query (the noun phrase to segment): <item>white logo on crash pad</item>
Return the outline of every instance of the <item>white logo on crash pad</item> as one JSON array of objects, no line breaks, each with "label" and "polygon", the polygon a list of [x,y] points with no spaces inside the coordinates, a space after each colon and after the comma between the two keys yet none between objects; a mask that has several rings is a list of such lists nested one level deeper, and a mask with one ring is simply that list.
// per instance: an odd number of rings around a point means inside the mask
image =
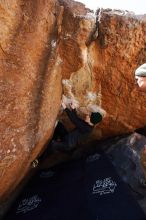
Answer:
[{"label": "white logo on crash pad", "polygon": [[23,199],[19,204],[17,208],[16,214],[23,213],[25,214],[26,213],[38,207],[38,206],[42,200],[38,195],[36,195],[32,196],[33,197]]},{"label": "white logo on crash pad", "polygon": [[109,178],[106,178],[102,180],[97,180],[93,187],[93,192],[91,193],[95,194],[99,194],[100,196],[103,195],[111,193],[114,193],[115,189],[117,186],[116,182],[115,182],[110,178],[112,177],[107,177]]}]

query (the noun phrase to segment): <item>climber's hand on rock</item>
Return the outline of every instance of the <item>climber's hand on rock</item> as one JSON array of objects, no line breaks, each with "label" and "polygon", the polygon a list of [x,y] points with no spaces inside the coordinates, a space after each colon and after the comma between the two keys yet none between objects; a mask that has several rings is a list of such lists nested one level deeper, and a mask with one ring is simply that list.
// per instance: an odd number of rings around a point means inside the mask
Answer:
[{"label": "climber's hand on rock", "polygon": [[62,100],[62,105],[63,109],[66,109],[67,106],[66,105]]},{"label": "climber's hand on rock", "polygon": [[70,104],[71,109],[75,109],[75,106],[73,100]]},{"label": "climber's hand on rock", "polygon": [[66,102],[66,98],[63,94],[62,99],[61,105],[63,109],[66,109],[67,107]]}]

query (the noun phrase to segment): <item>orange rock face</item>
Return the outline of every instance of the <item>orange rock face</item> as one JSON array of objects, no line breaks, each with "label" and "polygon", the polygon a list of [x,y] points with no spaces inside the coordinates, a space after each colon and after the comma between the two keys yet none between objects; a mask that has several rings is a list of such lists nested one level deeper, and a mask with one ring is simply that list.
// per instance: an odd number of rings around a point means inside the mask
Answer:
[{"label": "orange rock face", "polygon": [[73,2],[69,0],[60,1],[54,0],[31,1],[19,0],[7,0],[0,3],[0,100],[0,194],[0,198],[5,198],[14,189],[29,170],[31,162],[37,157],[43,149],[46,142],[51,138],[59,111],[61,102],[62,88],[65,95],[69,95],[61,83],[62,79],[66,79],[70,82],[73,93],[79,103],[79,108],[86,107],[87,101],[87,93],[95,94],[94,104],[100,105],[107,113],[103,121],[97,128],[101,133],[101,138],[124,133],[131,131],[146,124],[146,95],[140,92],[134,83],[133,73],[138,66],[146,61],[146,16],[136,16],[127,12],[106,10],[98,12],[96,16],[82,4]]},{"label": "orange rock face", "polygon": [[1,65],[0,74],[0,143],[0,178],[2,178],[0,185],[0,197],[12,191],[29,169],[30,164],[37,154],[41,151],[42,147],[51,136],[60,106],[61,92],[61,76],[60,59],[57,50],[57,38],[58,32],[56,24],[57,22],[57,14],[59,15],[60,9],[59,4],[53,0],[33,2],[35,1],[25,2],[27,1],[11,0],[13,1],[1,1],[0,6],[0,24],[1,28],[0,33],[0,61]]}]

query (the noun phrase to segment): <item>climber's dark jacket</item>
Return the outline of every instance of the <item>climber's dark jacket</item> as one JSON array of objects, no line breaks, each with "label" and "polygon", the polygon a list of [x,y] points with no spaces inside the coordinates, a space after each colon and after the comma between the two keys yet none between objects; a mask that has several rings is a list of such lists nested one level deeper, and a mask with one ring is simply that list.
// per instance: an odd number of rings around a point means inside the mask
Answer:
[{"label": "climber's dark jacket", "polygon": [[80,118],[79,118],[75,109],[70,110],[67,108],[66,107],[65,111],[73,124],[75,125],[75,129],[72,130],[72,131],[65,135],[64,139],[67,144],[69,148],[73,148],[78,145],[79,145],[85,141],[86,141],[86,140],[88,136],[92,131],[94,127],[94,126],[89,125],[89,124]]}]

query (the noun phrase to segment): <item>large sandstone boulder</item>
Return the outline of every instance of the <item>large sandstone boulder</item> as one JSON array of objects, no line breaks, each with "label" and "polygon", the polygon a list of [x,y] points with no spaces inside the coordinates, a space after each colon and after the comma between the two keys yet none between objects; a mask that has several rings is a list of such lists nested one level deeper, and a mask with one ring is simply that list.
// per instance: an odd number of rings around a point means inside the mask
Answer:
[{"label": "large sandstone boulder", "polygon": [[1,67],[0,72],[0,179],[0,198],[3,199],[12,192],[29,170],[32,161],[38,156],[52,136],[60,108],[62,90],[66,96],[68,95],[64,86],[62,86],[62,79],[70,81],[72,91],[79,103],[79,108],[87,106],[87,94],[92,94],[95,98],[93,103],[102,107],[107,113],[102,123],[96,128],[100,133],[97,132],[97,138],[101,138],[126,133],[131,131],[146,124],[146,119],[145,115],[146,109],[146,95],[139,92],[134,82],[133,74],[136,67],[146,61],[146,16],[138,16],[124,11],[102,10],[98,10],[96,15],[90,10],[85,8],[83,4],[67,0],[48,0],[36,1],[32,0],[28,1],[22,0],[6,0],[0,2],[0,63]]},{"label": "large sandstone boulder", "polygon": [[31,162],[41,150],[43,146],[51,136],[60,106],[61,92],[61,71],[59,54],[57,51],[56,39],[57,41],[57,17],[59,16],[60,8],[58,2],[53,0],[43,1],[25,1],[14,0],[10,1],[1,1],[0,6],[0,24],[1,28],[0,33],[0,60],[1,64],[0,81],[0,134],[0,176],[1,180],[0,187],[0,198],[15,187],[24,176],[28,170]]}]

